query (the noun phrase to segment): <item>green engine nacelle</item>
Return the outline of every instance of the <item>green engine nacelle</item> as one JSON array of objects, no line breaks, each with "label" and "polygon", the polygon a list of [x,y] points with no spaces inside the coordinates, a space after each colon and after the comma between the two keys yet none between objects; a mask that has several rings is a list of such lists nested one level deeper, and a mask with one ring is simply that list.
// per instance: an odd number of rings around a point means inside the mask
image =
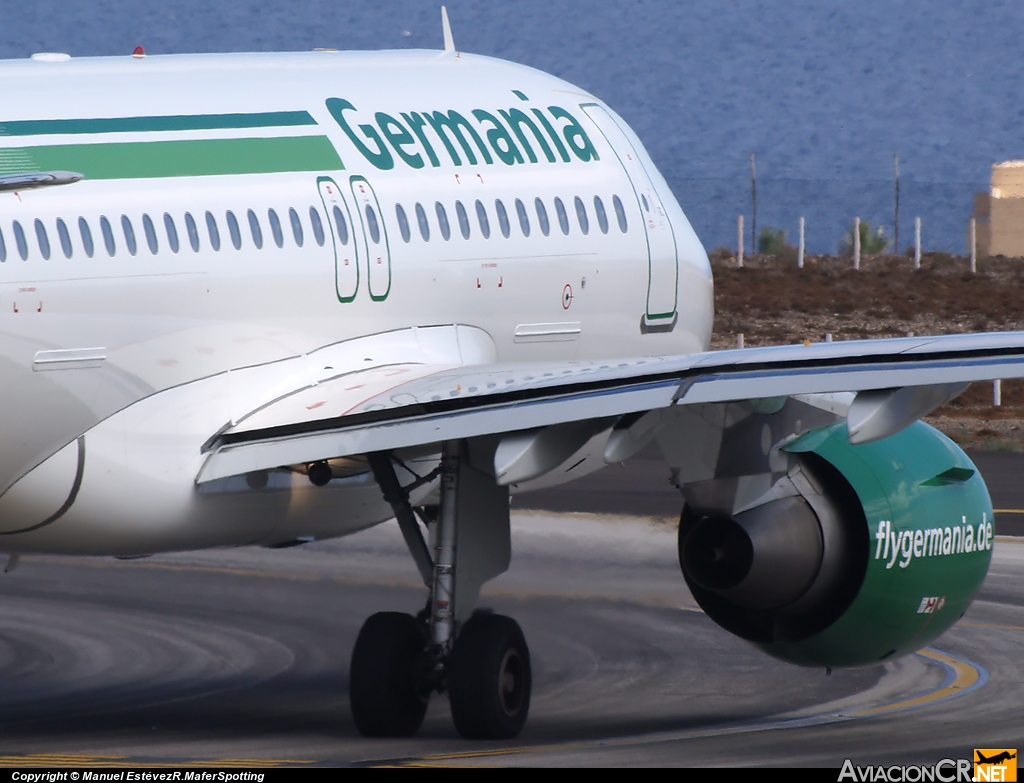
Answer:
[{"label": "green engine nacelle", "polygon": [[972,462],[955,443],[920,421],[897,434],[870,444],[850,445],[844,423],[807,433],[786,447],[798,460],[816,488],[732,517],[704,517],[685,510],[680,527],[680,558],[691,592],[711,619],[781,660],[808,666],[862,666],[897,657],[925,646],[959,620],[981,587],[990,563],[993,538],[993,512],[987,488]]}]

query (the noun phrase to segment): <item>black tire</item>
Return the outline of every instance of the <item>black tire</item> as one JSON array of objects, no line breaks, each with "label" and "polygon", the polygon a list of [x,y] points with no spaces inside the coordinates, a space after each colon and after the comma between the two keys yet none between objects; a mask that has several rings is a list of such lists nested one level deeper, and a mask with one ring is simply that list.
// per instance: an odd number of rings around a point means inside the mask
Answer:
[{"label": "black tire", "polygon": [[512,618],[494,614],[476,614],[467,621],[456,640],[448,667],[448,685],[451,710],[455,725],[460,735],[467,739],[509,739],[517,736],[525,723],[528,714],[532,681],[529,653],[522,631]]},{"label": "black tire", "polygon": [[362,626],[353,650],[350,669],[350,703],[355,726],[366,737],[408,737],[414,735],[422,724],[429,699],[429,692],[419,687],[417,681],[417,667],[426,647],[426,640],[421,626],[412,615],[394,612],[383,612],[372,615]]}]

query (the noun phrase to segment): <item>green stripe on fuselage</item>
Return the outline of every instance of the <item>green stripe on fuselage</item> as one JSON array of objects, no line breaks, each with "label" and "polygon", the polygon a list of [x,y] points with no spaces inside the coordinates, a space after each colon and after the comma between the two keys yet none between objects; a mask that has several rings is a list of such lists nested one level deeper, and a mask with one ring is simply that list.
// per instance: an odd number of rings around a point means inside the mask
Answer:
[{"label": "green stripe on fuselage", "polygon": [[0,174],[12,174],[36,171],[71,171],[81,173],[86,180],[128,179],[341,170],[345,167],[327,136],[300,136],[294,137],[214,139],[38,146],[0,149]]},{"label": "green stripe on fuselage", "polygon": [[229,129],[306,126],[316,125],[314,118],[306,111],[197,115],[146,116],[138,117],[32,120],[0,122],[0,136],[22,136],[64,134],[82,134]]}]

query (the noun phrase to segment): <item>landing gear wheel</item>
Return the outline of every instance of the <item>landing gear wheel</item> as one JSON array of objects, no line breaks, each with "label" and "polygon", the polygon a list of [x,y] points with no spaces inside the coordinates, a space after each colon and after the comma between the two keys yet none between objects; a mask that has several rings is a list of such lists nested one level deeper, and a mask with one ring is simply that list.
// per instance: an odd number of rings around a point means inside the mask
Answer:
[{"label": "landing gear wheel", "polygon": [[373,615],[364,623],[353,650],[350,671],[350,702],[355,725],[363,735],[371,737],[406,737],[414,735],[422,724],[429,699],[429,691],[421,688],[418,682],[418,667],[423,658],[426,640],[422,627],[411,615],[394,612],[382,612]]},{"label": "landing gear wheel", "polygon": [[458,636],[448,666],[448,686],[452,715],[459,734],[466,739],[510,739],[518,735],[526,720],[529,707],[532,679],[528,649],[520,627],[512,618],[494,614],[476,614],[468,620]]}]

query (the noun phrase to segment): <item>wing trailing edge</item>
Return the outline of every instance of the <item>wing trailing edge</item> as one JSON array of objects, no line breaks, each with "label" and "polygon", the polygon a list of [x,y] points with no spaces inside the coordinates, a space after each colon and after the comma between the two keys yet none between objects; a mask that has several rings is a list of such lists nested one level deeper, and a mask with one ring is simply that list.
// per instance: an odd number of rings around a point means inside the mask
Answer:
[{"label": "wing trailing edge", "polygon": [[[406,381],[397,376],[387,389],[334,417],[297,416],[295,403],[266,406],[257,416],[224,430],[206,444],[207,459],[196,480],[200,483],[257,470],[347,456],[440,443],[449,440],[524,431],[570,423],[635,415],[672,406],[842,392],[868,392],[850,407],[851,434],[862,442],[892,434],[957,394],[971,381],[1024,377],[1024,332],[857,341],[729,350],[680,356],[565,363],[480,364],[472,366],[417,367]],[[316,394],[327,400],[345,390],[321,382]],[[911,387],[930,387],[903,394],[892,391]]]}]

